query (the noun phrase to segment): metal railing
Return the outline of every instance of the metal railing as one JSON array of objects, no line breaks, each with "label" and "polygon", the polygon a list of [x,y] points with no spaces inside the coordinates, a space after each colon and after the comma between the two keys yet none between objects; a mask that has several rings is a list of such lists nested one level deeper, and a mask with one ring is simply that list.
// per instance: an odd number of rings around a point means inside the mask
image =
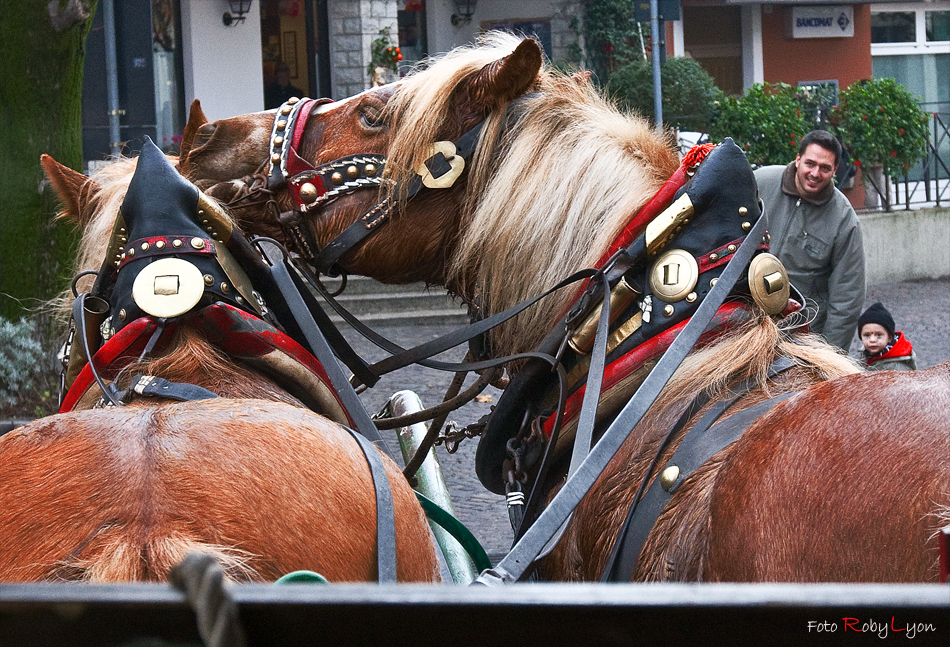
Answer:
[{"label": "metal railing", "polygon": [[891,211],[897,206],[903,206],[904,210],[926,207],[938,207],[950,204],[950,114],[931,112],[930,131],[927,142],[927,152],[925,157],[913,170],[906,173],[900,181],[893,181],[888,177],[876,180],[871,173],[863,173],[862,178],[869,195],[876,195],[882,208],[887,211]]}]

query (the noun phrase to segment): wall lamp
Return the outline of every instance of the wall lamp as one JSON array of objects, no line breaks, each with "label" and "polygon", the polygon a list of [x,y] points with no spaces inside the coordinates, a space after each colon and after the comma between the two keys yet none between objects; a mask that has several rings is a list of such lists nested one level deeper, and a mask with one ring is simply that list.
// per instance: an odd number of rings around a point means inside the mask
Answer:
[{"label": "wall lamp", "polygon": [[457,13],[454,13],[451,17],[451,22],[453,26],[457,27],[461,25],[469,23],[473,14],[475,12],[477,0],[455,0]]},{"label": "wall lamp", "polygon": [[226,26],[232,26],[245,21],[247,13],[250,11],[252,0],[227,0],[230,11],[223,13],[223,24]]}]

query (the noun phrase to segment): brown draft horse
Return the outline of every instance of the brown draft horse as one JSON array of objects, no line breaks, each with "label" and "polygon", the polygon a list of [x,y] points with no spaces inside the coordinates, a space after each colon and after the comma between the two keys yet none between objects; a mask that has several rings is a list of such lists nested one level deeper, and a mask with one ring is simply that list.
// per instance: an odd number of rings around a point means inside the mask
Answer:
[{"label": "brown draft horse", "polygon": [[[748,321],[712,345],[691,355],[575,512],[562,540],[541,566],[544,577],[561,580],[597,579],[660,436],[694,393],[724,394],[739,381],[752,378],[754,386],[735,411],[774,394],[803,389],[758,420],[738,442],[717,453],[683,484],[651,532],[633,576],[635,580],[750,581],[936,581],[937,571],[936,529],[950,521],[950,427],[944,414],[950,401],[950,364],[918,372],[865,374],[819,340],[796,330],[781,330],[769,315],[749,304]],[[678,167],[677,155],[644,121],[620,114],[580,75],[569,79],[543,66],[538,45],[495,34],[479,46],[456,50],[402,81],[315,109],[299,142],[299,155],[317,166],[355,152],[386,155],[386,176],[401,188],[430,154],[432,142],[457,139],[480,120],[486,120],[474,156],[451,188],[423,192],[398,208],[391,221],[339,259],[344,269],[388,282],[423,281],[440,284],[489,315],[540,292],[573,270],[596,264],[631,217]],[[258,201],[274,113],[261,113],[206,123],[195,105],[183,145],[181,170],[198,185],[225,202],[234,199],[235,214],[246,229],[283,235]],[[491,334],[490,349],[497,355],[532,349],[564,312],[570,295],[547,300]],[[307,214],[307,228],[321,248],[377,201],[376,190],[343,195],[328,207]],[[773,380],[765,376],[773,357],[792,357],[796,366]],[[283,212],[291,208],[291,196],[282,190],[271,195]],[[554,474],[546,485],[554,490],[563,474]]]},{"label": "brown draft horse", "polygon": [[[95,582],[166,579],[170,568],[192,550],[216,556],[230,578],[240,581],[274,580],[292,571],[312,570],[334,581],[373,581],[377,579],[376,504],[370,470],[358,444],[341,425],[311,411],[271,379],[214,348],[203,335],[183,324],[162,353],[124,368],[200,386],[222,397],[181,403],[156,398],[134,398],[127,406],[78,410],[48,416],[0,437],[0,581],[74,580]],[[85,231],[79,269],[98,268],[135,161],[113,163],[93,182],[45,157],[44,166],[66,205],[65,213]],[[395,506],[399,581],[436,581],[441,578],[430,530],[412,490],[393,461],[383,455]]]}]

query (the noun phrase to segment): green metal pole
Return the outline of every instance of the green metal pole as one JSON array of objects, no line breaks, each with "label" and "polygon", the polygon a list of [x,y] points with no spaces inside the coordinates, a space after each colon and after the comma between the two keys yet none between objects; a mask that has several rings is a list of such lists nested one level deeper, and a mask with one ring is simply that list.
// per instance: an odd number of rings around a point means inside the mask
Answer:
[{"label": "green metal pole", "polygon": [[[449,571],[456,584],[469,585],[475,578],[477,573],[464,548],[455,538],[440,526],[430,520],[430,526],[441,549]],[[454,509],[441,467],[434,449],[430,449],[429,454],[416,473],[417,485],[415,489],[454,516]],[[408,462],[415,453],[427,433],[427,427],[423,422],[396,429],[404,461]],[[423,409],[420,399],[413,391],[406,390],[394,393],[388,404],[391,415],[395,417],[419,411]]]}]

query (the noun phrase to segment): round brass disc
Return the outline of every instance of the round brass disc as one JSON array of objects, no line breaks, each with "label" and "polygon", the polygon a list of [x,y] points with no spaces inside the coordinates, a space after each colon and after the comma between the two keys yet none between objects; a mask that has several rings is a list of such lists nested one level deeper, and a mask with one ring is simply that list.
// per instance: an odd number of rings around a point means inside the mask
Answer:
[{"label": "round brass disc", "polygon": [[761,253],[754,257],[749,267],[748,278],[751,293],[756,304],[770,315],[776,315],[781,313],[787,305],[790,293],[790,286],[787,273],[781,261],[773,255],[768,253]]},{"label": "round brass disc", "polygon": [[191,310],[200,300],[204,292],[205,282],[201,271],[190,262],[176,258],[164,258],[151,263],[140,271],[133,283],[132,295],[135,302],[144,312],[153,316],[166,318],[178,316]]},{"label": "round brass disc", "polygon": [[681,300],[694,290],[698,281],[699,271],[697,263],[694,257],[686,251],[679,249],[674,249],[666,252],[660,256],[654,264],[650,274],[650,282],[653,293],[658,299],[668,303],[674,303]]}]

